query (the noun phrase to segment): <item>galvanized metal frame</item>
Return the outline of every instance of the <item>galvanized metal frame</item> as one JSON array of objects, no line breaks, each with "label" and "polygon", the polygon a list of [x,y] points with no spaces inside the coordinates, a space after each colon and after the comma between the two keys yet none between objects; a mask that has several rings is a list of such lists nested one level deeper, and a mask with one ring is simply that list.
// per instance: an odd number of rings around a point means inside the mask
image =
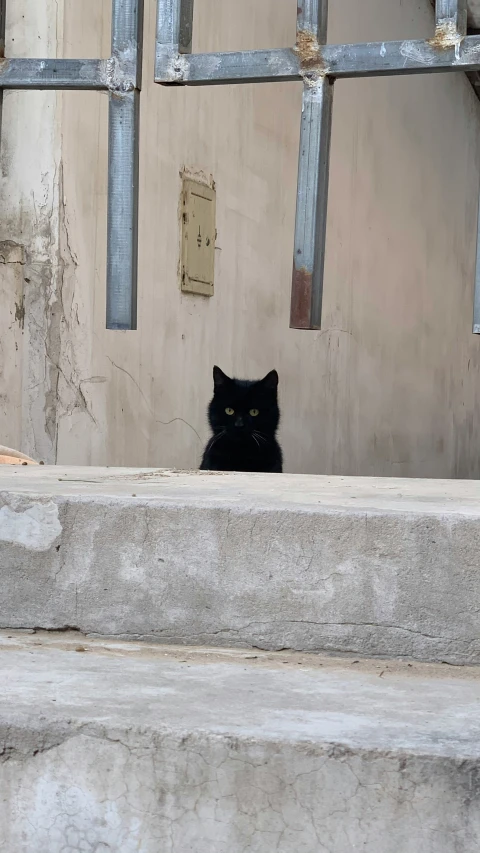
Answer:
[{"label": "galvanized metal frame", "polygon": [[139,101],[141,85],[143,30],[143,0],[112,0],[112,55],[106,60],[31,59],[25,58],[9,59],[4,56],[6,0],[0,0],[0,132],[1,128],[1,98],[5,89],[40,90],[95,90],[108,92],[109,98],[109,139],[108,182],[107,307],[106,328],[136,330],[137,314],[138,174],[139,140]]},{"label": "galvanized metal frame", "polygon": [[[334,82],[338,79],[454,71],[471,71],[480,69],[480,35],[467,36],[467,0],[435,0],[435,33],[431,39],[332,45],[326,43],[328,0],[297,0],[297,44],[291,49],[203,54],[191,54],[194,0],[157,0],[158,10],[155,81],[164,85],[204,85],[253,82],[304,81],[301,126],[290,326],[302,329],[320,329],[321,323],[328,189],[328,171]],[[480,224],[479,220],[473,332],[480,335]]]},{"label": "galvanized metal frame", "polygon": [[[0,64],[5,54],[5,43],[6,21],[6,0],[0,0]],[[2,119],[3,101],[3,89],[0,87],[0,142],[1,140]]]}]

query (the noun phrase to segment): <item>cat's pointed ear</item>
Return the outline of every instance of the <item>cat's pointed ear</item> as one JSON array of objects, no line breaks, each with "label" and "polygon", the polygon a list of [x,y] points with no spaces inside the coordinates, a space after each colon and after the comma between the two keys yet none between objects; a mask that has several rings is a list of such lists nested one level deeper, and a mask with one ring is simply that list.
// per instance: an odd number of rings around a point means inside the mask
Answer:
[{"label": "cat's pointed ear", "polygon": [[278,374],[276,370],[271,370],[261,381],[264,387],[270,390],[275,391],[277,390],[278,386],[279,379]]},{"label": "cat's pointed ear", "polygon": [[228,376],[217,366],[215,365],[213,369],[213,375],[214,385],[215,391],[223,387],[230,381]]}]

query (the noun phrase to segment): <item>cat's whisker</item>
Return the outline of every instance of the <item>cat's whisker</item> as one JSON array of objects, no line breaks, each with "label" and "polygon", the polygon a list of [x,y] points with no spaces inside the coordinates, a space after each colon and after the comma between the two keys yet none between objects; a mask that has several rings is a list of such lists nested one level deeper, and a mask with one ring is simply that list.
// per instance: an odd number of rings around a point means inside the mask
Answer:
[{"label": "cat's whisker", "polygon": [[226,434],[226,430],[224,430],[214,436],[212,441],[210,447],[213,447],[219,439],[220,439]]},{"label": "cat's whisker", "polygon": [[259,448],[260,448],[260,446],[259,442],[256,437],[254,433],[252,433],[251,436]]},{"label": "cat's whisker", "polygon": [[268,443],[267,439],[263,434],[258,432],[259,431],[254,430],[252,434],[265,443]]}]

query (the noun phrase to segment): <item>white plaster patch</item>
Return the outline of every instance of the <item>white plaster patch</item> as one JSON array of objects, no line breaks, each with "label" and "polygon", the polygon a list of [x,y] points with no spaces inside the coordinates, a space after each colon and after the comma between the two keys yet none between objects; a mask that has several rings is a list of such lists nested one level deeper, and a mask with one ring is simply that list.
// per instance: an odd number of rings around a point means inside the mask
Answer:
[{"label": "white plaster patch", "polygon": [[8,506],[3,506],[0,510],[0,542],[19,545],[32,550],[41,551],[48,550],[63,530],[58,517],[58,505],[51,501],[45,504],[36,503],[21,511],[14,511]]}]

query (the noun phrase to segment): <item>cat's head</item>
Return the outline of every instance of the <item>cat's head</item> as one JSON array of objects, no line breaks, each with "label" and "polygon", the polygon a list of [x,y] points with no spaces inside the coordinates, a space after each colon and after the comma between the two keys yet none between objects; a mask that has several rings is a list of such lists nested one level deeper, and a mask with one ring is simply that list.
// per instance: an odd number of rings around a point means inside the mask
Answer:
[{"label": "cat's head", "polygon": [[273,438],[278,427],[280,416],[277,397],[278,375],[276,369],[269,372],[263,379],[256,381],[239,380],[229,377],[216,365],[213,369],[214,395],[208,411],[210,425],[214,433],[224,432],[233,439],[241,440],[256,433],[259,442]]}]

